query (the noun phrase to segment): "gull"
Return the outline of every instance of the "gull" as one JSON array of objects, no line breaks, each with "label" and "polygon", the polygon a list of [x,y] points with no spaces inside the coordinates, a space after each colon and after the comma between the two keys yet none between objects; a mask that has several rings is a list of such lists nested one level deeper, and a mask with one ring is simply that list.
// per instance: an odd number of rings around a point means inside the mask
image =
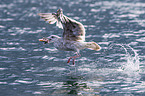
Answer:
[{"label": "gull", "polygon": [[38,15],[43,19],[50,24],[52,24],[56,23],[56,27],[57,26],[62,29],[64,30],[62,36],[63,37],[60,37],[56,35],[52,35],[46,38],[39,39],[39,41],[41,41],[45,43],[45,44],[48,43],[53,43],[54,47],[58,49],[59,50],[70,51],[74,51],[76,52],[76,56],[69,57],[68,61],[66,62],[69,63],[70,63],[71,58],[72,60],[73,66],[75,63],[75,59],[81,56],[80,54],[80,50],[87,48],[90,49],[97,51],[99,51],[101,48],[97,43],[92,41],[93,42],[86,42],[85,39],[85,33],[86,35],[85,29],[82,23],[79,22],[64,15],[62,9],[58,9],[57,12],[58,13],[39,13]]}]

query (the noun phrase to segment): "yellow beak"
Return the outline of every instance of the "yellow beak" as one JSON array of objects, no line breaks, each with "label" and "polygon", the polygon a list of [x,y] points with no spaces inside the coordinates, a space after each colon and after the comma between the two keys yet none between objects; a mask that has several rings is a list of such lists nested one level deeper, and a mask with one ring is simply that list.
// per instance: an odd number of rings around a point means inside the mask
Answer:
[{"label": "yellow beak", "polygon": [[44,42],[46,40],[42,39],[39,39],[39,41]]}]

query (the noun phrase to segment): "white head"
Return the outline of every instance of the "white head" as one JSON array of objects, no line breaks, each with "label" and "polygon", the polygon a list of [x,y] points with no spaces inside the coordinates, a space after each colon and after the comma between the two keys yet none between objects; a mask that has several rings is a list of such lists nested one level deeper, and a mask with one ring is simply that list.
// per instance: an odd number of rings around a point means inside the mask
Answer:
[{"label": "white head", "polygon": [[47,43],[51,43],[57,41],[60,37],[56,35],[52,35],[47,38],[43,38],[38,40],[44,42],[46,44]]}]

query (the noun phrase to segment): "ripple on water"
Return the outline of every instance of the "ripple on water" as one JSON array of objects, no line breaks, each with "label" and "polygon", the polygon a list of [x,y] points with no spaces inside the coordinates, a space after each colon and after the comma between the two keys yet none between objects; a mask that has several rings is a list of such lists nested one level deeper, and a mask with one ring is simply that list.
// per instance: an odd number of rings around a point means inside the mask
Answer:
[{"label": "ripple on water", "polygon": [[1,66],[0,71],[7,70],[9,68],[2,68]]},{"label": "ripple on water", "polygon": [[53,60],[57,57],[50,57],[46,55],[42,57],[42,59]]},{"label": "ripple on water", "polygon": [[[62,2],[64,0],[58,0],[56,3],[52,0],[47,1],[39,2],[41,0],[16,0],[12,1],[6,1],[11,4],[0,4],[0,11],[2,11],[2,15],[0,21],[3,23],[0,25],[1,31],[0,36],[2,37],[0,40],[3,42],[7,41],[6,43],[2,43],[0,50],[5,56],[0,56],[0,59],[3,64],[0,68],[0,85],[4,85],[1,89],[12,92],[12,86],[14,89],[15,94],[22,94],[24,95],[28,93],[31,93],[35,95],[62,95],[63,96],[67,94],[74,95],[84,95],[88,96],[99,95],[113,95],[117,93],[126,94],[143,93],[145,92],[145,87],[144,76],[139,75],[144,73],[144,62],[141,63],[142,65],[140,66],[140,62],[138,58],[135,58],[133,52],[126,52],[120,47],[114,47],[109,49],[109,45],[115,42],[120,42],[126,43],[135,47],[142,56],[138,55],[143,60],[145,58],[144,53],[144,46],[145,37],[144,39],[145,32],[144,28],[145,24],[144,16],[145,10],[145,3],[139,3],[133,1],[131,2],[118,0],[116,1],[96,1],[82,0],[72,1],[66,0],[66,2]],[[59,8],[56,6],[59,1],[61,7],[65,10],[64,13],[69,16],[84,23],[86,28],[88,32],[85,38],[95,41],[99,40],[98,44],[100,44],[102,48],[100,52],[90,51],[87,55],[86,50],[83,50],[82,57],[76,59],[76,66],[72,66],[66,65],[67,58],[63,53],[61,57],[57,52],[58,52],[54,47],[44,48],[38,48],[38,43],[32,41],[40,38],[39,33],[43,31],[43,33],[50,34],[54,33],[54,31],[51,27],[47,28],[48,25],[43,22],[41,25],[41,22],[37,23],[37,19],[40,17],[36,15],[41,11],[45,12],[47,11],[52,12]],[[15,55],[10,55],[18,51],[22,51]],[[74,13],[69,11],[69,9],[73,9]],[[77,15],[81,15],[74,12],[76,12],[81,13],[82,17]],[[47,53],[40,52],[43,50],[47,51]],[[14,71],[17,75],[10,73]],[[38,53],[46,54],[48,55],[42,55]],[[57,35],[62,33],[56,32]],[[120,66],[124,65],[121,70]],[[23,94],[22,90],[26,90]],[[53,31],[48,31],[48,29],[53,30]],[[51,6],[44,6],[49,4]],[[140,71],[141,66],[143,70]],[[73,15],[78,14],[75,16]]]},{"label": "ripple on water", "polygon": [[18,84],[32,84],[38,82],[37,80],[33,80],[32,78],[21,78],[23,79],[15,80],[15,82],[13,83]]},{"label": "ripple on water", "polygon": [[140,37],[142,38],[136,39],[136,41],[141,42],[145,42],[145,37]]},{"label": "ripple on water", "polygon": [[46,48],[44,49],[50,52],[55,52],[55,53],[59,51],[57,49],[53,47],[54,48]]},{"label": "ripple on water", "polygon": [[23,28],[17,27],[13,27],[10,29],[8,29],[8,32],[12,33],[10,35],[24,34],[28,33],[26,34],[30,33],[28,34],[36,34],[41,32],[45,29],[43,27],[40,31],[40,29],[36,30],[31,29],[33,28],[27,27]]},{"label": "ripple on water", "polygon": [[6,82],[0,82],[0,85],[7,84],[9,83]]},{"label": "ripple on water", "polygon": [[13,21],[15,19],[11,18],[8,18],[4,19],[0,19],[0,21]]},{"label": "ripple on water", "polygon": [[0,50],[5,51],[25,51],[27,50],[21,47],[18,48],[14,47],[9,48],[11,47],[7,48],[0,48]]},{"label": "ripple on water", "polygon": [[[51,94],[51,95],[55,95],[55,94],[57,95],[58,94],[62,93],[61,91],[60,92],[58,90],[62,89],[62,86],[63,86],[63,82],[53,82],[53,81],[42,81],[37,84],[38,86],[43,87],[43,88],[42,87],[40,91],[35,91],[35,92],[33,92],[33,94],[41,94],[44,93],[46,91],[48,92],[47,94],[49,94],[50,95]],[[56,93],[57,92],[57,93]],[[59,93],[58,93],[59,92]]]},{"label": "ripple on water", "polygon": [[43,81],[45,82],[41,82],[38,84],[37,85],[44,87],[54,87],[56,89],[62,87],[63,82],[57,82],[47,81]]}]

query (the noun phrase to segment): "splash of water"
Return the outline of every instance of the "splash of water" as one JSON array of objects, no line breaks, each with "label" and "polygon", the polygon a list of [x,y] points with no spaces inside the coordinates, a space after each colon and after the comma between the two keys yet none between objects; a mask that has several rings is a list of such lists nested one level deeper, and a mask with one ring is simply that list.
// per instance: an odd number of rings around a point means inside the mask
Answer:
[{"label": "splash of water", "polygon": [[[140,63],[139,59],[140,59],[137,53],[131,46],[127,45],[122,45],[122,47],[125,51],[126,53],[126,57],[125,55],[127,62],[126,63],[122,65],[121,69],[127,71],[135,71],[135,72],[139,71],[139,65]],[[131,50],[132,52],[135,54],[131,54]]]},{"label": "splash of water", "polygon": [[126,62],[122,64],[120,68],[119,67],[119,71],[134,72],[138,72],[140,68],[139,66],[140,64],[139,58],[140,59],[137,53],[130,45],[126,44],[112,44],[111,47],[116,46],[121,46],[125,52],[125,60]]}]

